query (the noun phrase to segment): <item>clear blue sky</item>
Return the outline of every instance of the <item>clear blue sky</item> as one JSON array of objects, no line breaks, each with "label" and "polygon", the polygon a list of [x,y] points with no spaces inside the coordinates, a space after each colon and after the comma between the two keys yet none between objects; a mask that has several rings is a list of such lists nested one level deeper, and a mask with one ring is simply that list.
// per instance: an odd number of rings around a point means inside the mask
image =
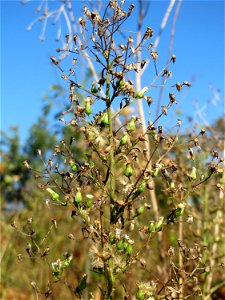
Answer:
[{"label": "clear blue sky", "polygon": [[[36,121],[41,112],[42,103],[41,96],[47,90],[50,85],[60,81],[50,62],[49,58],[61,44],[55,41],[56,29],[49,23],[45,42],[41,42],[38,38],[41,32],[41,25],[37,23],[29,33],[26,29],[30,22],[36,18],[35,9],[40,1],[31,1],[25,6],[18,1],[1,1],[1,107],[1,121],[2,129],[7,131],[10,125],[19,125],[22,143],[27,136],[29,127]],[[222,99],[224,99],[224,1],[183,1],[177,21],[173,51],[177,56],[174,79],[193,81],[193,87],[180,96],[182,102],[179,106],[185,114],[191,114],[194,109],[192,102],[197,99],[202,107],[213,95],[208,87],[210,83],[217,89],[221,90]],[[161,20],[168,5],[169,1],[152,1],[145,25],[154,28],[154,33],[158,32]],[[162,66],[166,61],[172,17],[171,16],[167,27],[162,36],[157,50],[160,54],[159,62]],[[211,122],[224,110],[224,103],[221,99],[216,106],[211,106],[206,119]],[[81,16],[81,1],[73,1],[76,8],[75,17]],[[50,1],[50,5],[56,6],[58,1]],[[137,18],[136,12],[133,18]]]}]

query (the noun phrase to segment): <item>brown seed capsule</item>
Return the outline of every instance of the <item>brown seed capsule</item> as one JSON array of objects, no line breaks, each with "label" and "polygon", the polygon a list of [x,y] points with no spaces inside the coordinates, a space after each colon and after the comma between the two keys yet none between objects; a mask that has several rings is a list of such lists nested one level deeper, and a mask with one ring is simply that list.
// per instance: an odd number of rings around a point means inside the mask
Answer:
[{"label": "brown seed capsule", "polygon": [[197,146],[198,146],[198,138],[195,138],[194,141],[194,145]]},{"label": "brown seed capsule", "polygon": [[26,159],[23,163],[23,164],[27,169],[31,169],[31,168],[27,160]]},{"label": "brown seed capsule", "polygon": [[193,86],[187,81],[185,81],[184,80],[183,85],[185,85],[189,87]]},{"label": "brown seed capsule", "polygon": [[151,104],[152,104],[153,100],[151,96],[147,96],[147,103],[149,107]]},{"label": "brown seed capsule", "polygon": [[77,35],[75,33],[73,36],[73,40],[76,46]]},{"label": "brown seed capsule", "polygon": [[136,5],[132,4],[129,6],[128,12],[127,16],[128,14],[128,18],[129,17],[133,10],[135,6]]},{"label": "brown seed capsule", "polygon": [[167,115],[167,107],[166,106],[162,106],[162,111],[164,115]]},{"label": "brown seed capsule", "polygon": [[219,157],[219,153],[217,151],[213,150],[212,153],[213,158],[214,158],[218,159]]},{"label": "brown seed capsule", "polygon": [[146,63],[146,60],[142,60],[141,65],[141,69],[143,69]]},{"label": "brown seed capsule", "polygon": [[189,153],[191,158],[193,158],[194,154],[193,149],[191,148],[189,148]]},{"label": "brown seed capsule", "polygon": [[148,26],[144,35],[144,39],[149,38],[151,38],[153,36],[153,32],[152,28],[149,27]]},{"label": "brown seed capsule", "polygon": [[176,55],[174,54],[173,53],[171,60],[174,64],[176,60]]},{"label": "brown seed capsule", "polygon": [[59,61],[54,57],[52,57],[54,56],[50,57],[52,62],[54,63],[52,64],[59,65]]},{"label": "brown seed capsule", "polygon": [[131,44],[132,44],[134,40],[132,36],[129,36],[128,39],[128,43]]},{"label": "brown seed capsule", "polygon": [[169,93],[170,102],[172,103],[176,102],[176,100],[174,94],[175,93]]},{"label": "brown seed capsule", "polygon": [[176,85],[176,87],[179,93],[182,89],[182,84],[179,82],[177,82]]},{"label": "brown seed capsule", "polygon": [[66,42],[68,45],[69,41],[70,35],[68,34],[65,35]]},{"label": "brown seed capsule", "polygon": [[158,52],[154,51],[151,51],[151,57],[156,61],[158,57]]},{"label": "brown seed capsule", "polygon": [[200,132],[201,135],[204,135],[206,131],[205,128],[202,128]]}]

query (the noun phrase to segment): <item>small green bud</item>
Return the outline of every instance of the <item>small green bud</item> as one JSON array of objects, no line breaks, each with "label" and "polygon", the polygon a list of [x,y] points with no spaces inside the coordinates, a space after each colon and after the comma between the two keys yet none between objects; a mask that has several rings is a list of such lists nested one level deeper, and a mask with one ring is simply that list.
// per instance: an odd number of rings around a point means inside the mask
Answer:
[{"label": "small green bud", "polygon": [[50,195],[52,200],[55,201],[59,201],[59,194],[58,194],[51,189],[52,188],[47,188],[46,190]]},{"label": "small green bud", "polygon": [[136,99],[140,99],[144,97],[145,92],[149,90],[149,88],[148,87],[144,87],[144,88],[137,93],[136,93],[134,98]]},{"label": "small green bud", "polygon": [[146,182],[147,181],[143,180],[138,187],[137,191],[140,193],[144,192],[144,191],[146,187]]},{"label": "small green bud", "polygon": [[125,145],[127,143],[129,136],[126,132],[120,141],[120,145]]},{"label": "small green bud", "polygon": [[124,171],[124,175],[130,179],[130,178],[133,174],[133,170],[130,164],[127,164],[125,170]]},{"label": "small green bud", "polygon": [[76,207],[79,206],[82,201],[82,195],[79,187],[78,186],[76,194],[74,198],[74,203]]},{"label": "small green bud", "polygon": [[96,86],[95,82],[92,83],[91,92],[94,94],[98,92],[98,90]]},{"label": "small green bud", "polygon": [[129,255],[131,255],[133,251],[133,248],[131,244],[128,244],[125,250],[125,252]]},{"label": "small green bud", "polygon": [[143,206],[139,207],[137,210],[137,214],[140,215],[144,213],[145,209],[145,207]]},{"label": "small green bud", "polygon": [[119,240],[116,247],[118,251],[120,251],[124,249],[124,242],[122,238],[121,240]]}]

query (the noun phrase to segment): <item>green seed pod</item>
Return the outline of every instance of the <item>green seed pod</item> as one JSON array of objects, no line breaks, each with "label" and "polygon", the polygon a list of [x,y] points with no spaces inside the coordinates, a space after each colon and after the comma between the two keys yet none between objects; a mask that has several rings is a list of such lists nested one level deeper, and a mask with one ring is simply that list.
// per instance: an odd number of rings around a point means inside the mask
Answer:
[{"label": "green seed pod", "polygon": [[92,110],[91,103],[90,105],[90,100],[86,100],[85,103],[85,110],[87,115],[89,116],[91,114]]},{"label": "green seed pod", "polygon": [[149,90],[149,88],[148,87],[144,87],[144,88],[137,93],[136,93],[134,98],[136,99],[140,99],[144,97],[145,92]]},{"label": "green seed pod", "polygon": [[92,199],[86,199],[86,207],[88,208],[92,207],[93,203]]},{"label": "green seed pod", "polygon": [[116,240],[116,238],[114,234],[110,234],[109,239],[110,244],[115,244]]},{"label": "green seed pod", "polygon": [[155,169],[151,174],[152,177],[157,177],[159,172],[159,169]]},{"label": "green seed pod", "polygon": [[67,268],[70,264],[72,260],[72,255],[68,256],[64,261],[63,259],[62,266],[63,268]]},{"label": "green seed pod", "polygon": [[104,50],[103,55],[107,60],[109,56],[109,51],[108,50]]},{"label": "green seed pod", "polygon": [[59,201],[59,194],[58,194],[51,189],[52,188],[47,188],[46,190],[50,195],[52,200],[55,201]]},{"label": "green seed pod", "polygon": [[156,232],[157,231],[161,231],[162,230],[162,226],[164,221],[164,217],[160,217],[158,221],[156,222],[155,227]]},{"label": "green seed pod", "polygon": [[145,207],[143,206],[139,207],[137,210],[137,214],[140,215],[144,213],[145,209]]},{"label": "green seed pod", "polygon": [[109,123],[108,116],[107,112],[104,112],[101,117],[99,121],[99,124],[102,125],[108,125]]},{"label": "green seed pod", "polygon": [[78,170],[77,166],[74,162],[70,162],[71,169],[74,173],[75,172]]},{"label": "green seed pod", "polygon": [[148,227],[148,230],[149,234],[150,234],[155,231],[155,227],[154,222],[151,222]]},{"label": "green seed pod", "polygon": [[173,182],[171,182],[170,187],[172,189],[176,188],[175,187],[175,183]]},{"label": "green seed pod", "polygon": [[116,247],[118,251],[122,251],[124,248],[124,242],[122,238],[121,240],[119,240]]},{"label": "green seed pod", "polygon": [[74,203],[76,207],[79,206],[82,201],[82,195],[80,189],[81,188],[77,188],[77,190],[76,194],[74,198]]},{"label": "green seed pod", "polygon": [[133,174],[133,170],[130,164],[127,164],[125,170],[124,171],[124,175],[130,179],[130,178]]},{"label": "green seed pod", "polygon": [[196,172],[196,168],[194,167],[192,167],[192,171],[191,172],[190,177],[192,180],[196,180],[197,176]]},{"label": "green seed pod", "polygon": [[99,91],[98,90],[96,86],[95,82],[92,83],[91,91],[94,95],[95,94]]},{"label": "green seed pod", "polygon": [[125,250],[125,252],[129,255],[131,255],[133,251],[133,248],[131,244],[128,244],[128,245]]},{"label": "green seed pod", "polygon": [[145,293],[141,290],[139,288],[136,294],[136,296],[137,300],[144,300],[145,298]]},{"label": "green seed pod", "polygon": [[131,132],[136,130],[136,124],[135,123],[137,118],[134,116],[133,116],[130,121],[127,125],[127,127],[126,127],[128,132]]},{"label": "green seed pod", "polygon": [[127,143],[129,136],[126,132],[120,141],[120,145],[125,145]]},{"label": "green seed pod", "polygon": [[120,80],[119,83],[119,88],[122,89],[124,88],[125,82],[124,78]]},{"label": "green seed pod", "polygon": [[182,215],[183,215],[186,204],[184,203],[180,203],[177,207],[174,212],[175,214],[175,218],[180,217]]},{"label": "green seed pod", "polygon": [[129,242],[124,241],[123,245],[123,249],[126,250],[129,244],[127,243]]},{"label": "green seed pod", "polygon": [[146,182],[144,179],[138,187],[137,191],[140,193],[144,192],[144,191],[146,188]]}]

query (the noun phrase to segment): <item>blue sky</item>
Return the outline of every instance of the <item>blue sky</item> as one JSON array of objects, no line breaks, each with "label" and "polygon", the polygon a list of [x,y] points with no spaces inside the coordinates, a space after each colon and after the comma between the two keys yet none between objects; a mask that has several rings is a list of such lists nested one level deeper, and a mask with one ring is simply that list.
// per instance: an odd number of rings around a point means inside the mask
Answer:
[{"label": "blue sky", "polygon": [[[19,125],[22,143],[28,135],[29,128],[41,114],[42,101],[40,96],[47,91],[49,86],[60,82],[58,74],[50,62],[50,56],[55,55],[55,49],[60,47],[61,43],[55,41],[57,29],[50,24],[47,28],[46,40],[42,42],[38,39],[41,32],[41,25],[37,23],[29,33],[26,29],[31,21],[35,19],[37,15],[35,9],[40,1],[31,1],[25,5],[21,5],[20,1],[1,1],[1,127],[6,132],[11,125]],[[184,91],[180,96],[180,102],[179,107],[185,115],[192,115],[194,110],[193,101],[199,100],[199,107],[203,107],[213,96],[208,84],[212,84],[214,90],[220,89],[220,97],[216,101],[216,105],[210,105],[205,112],[208,121],[213,122],[217,116],[222,114],[224,108],[224,1],[183,1],[177,21],[173,51],[177,56],[177,61],[174,68],[173,82],[187,80],[193,83],[192,88]],[[152,1],[144,26],[151,26],[157,34],[163,16],[168,5],[169,1]],[[172,20],[172,15],[169,20],[168,25],[163,33],[157,50],[160,54],[159,61],[160,66],[166,63]],[[76,6],[76,17],[81,16],[82,6],[80,1],[73,1]],[[50,1],[51,6],[57,5],[57,1]],[[132,20],[137,19],[137,13],[135,12]]]}]

